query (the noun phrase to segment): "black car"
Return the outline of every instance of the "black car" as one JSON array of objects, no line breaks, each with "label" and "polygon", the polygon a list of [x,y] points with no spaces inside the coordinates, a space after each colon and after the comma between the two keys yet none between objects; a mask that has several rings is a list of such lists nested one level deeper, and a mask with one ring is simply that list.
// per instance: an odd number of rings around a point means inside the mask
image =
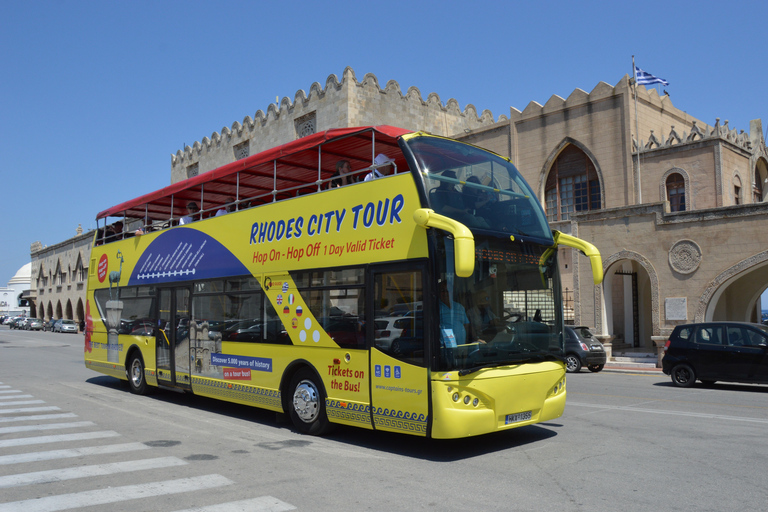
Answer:
[{"label": "black car", "polygon": [[665,345],[661,368],[665,374],[670,375],[673,383],[681,387],[690,387],[698,380],[707,385],[720,381],[752,383],[768,383],[768,326],[759,324],[739,322],[712,322],[680,325],[675,328]]},{"label": "black car", "polygon": [[587,326],[565,326],[565,349],[566,369],[568,373],[575,373],[580,371],[582,367],[586,367],[592,372],[598,372],[602,370],[606,362],[606,353],[603,346],[594,336]]}]

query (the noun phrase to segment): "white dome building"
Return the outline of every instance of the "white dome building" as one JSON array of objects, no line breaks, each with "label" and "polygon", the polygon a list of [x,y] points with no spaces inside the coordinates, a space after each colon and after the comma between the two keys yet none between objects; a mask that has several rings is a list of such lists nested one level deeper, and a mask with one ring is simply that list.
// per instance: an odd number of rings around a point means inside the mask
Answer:
[{"label": "white dome building", "polygon": [[27,301],[21,298],[25,290],[29,290],[31,285],[31,273],[32,263],[30,262],[20,268],[14,276],[9,282],[7,287],[0,288],[0,314],[13,316],[22,315],[29,316],[29,307]]}]

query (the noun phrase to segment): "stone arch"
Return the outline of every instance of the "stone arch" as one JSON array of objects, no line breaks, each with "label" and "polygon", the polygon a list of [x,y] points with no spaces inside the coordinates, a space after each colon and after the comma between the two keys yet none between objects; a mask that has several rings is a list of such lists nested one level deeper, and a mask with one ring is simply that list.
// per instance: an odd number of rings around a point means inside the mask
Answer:
[{"label": "stone arch", "polygon": [[76,315],[75,320],[79,323],[81,323],[85,321],[85,309],[84,307],[82,298],[79,298],[77,302],[76,311]]},{"label": "stone arch", "polygon": [[768,200],[768,160],[763,157],[759,157],[755,162],[752,170],[751,183],[750,183],[752,190],[752,202],[763,202]]},{"label": "stone arch", "polygon": [[679,167],[673,167],[665,172],[662,176],[660,182],[660,201],[668,201],[667,186],[667,181],[670,176],[675,173],[680,174],[683,178],[685,183],[684,188],[685,207],[686,211],[695,209],[693,202],[693,195],[691,192],[691,182],[689,173],[685,170]]},{"label": "stone arch", "polygon": [[54,314],[52,301],[51,303],[49,300],[46,310],[47,319],[49,320],[54,319]]},{"label": "stone arch", "polygon": [[613,302],[613,279],[624,266],[625,262],[629,264],[632,270],[642,269],[644,273],[643,282],[638,286],[642,288],[641,304],[638,310],[640,318],[638,320],[640,327],[639,331],[638,346],[652,351],[654,347],[651,337],[660,335],[660,298],[658,273],[648,258],[634,251],[622,250],[604,259],[603,268],[605,277],[603,283],[603,298],[601,312],[602,332],[609,335],[614,335],[618,331],[613,324],[614,319]]},{"label": "stone arch", "polygon": [[68,319],[74,319],[73,316],[73,308],[72,303],[70,299],[68,299],[66,303],[65,314],[65,318]]},{"label": "stone arch", "polygon": [[765,284],[768,280],[768,249],[744,259],[722,272],[708,283],[698,302],[694,322],[724,320],[756,321],[752,316],[757,299],[765,288]]},{"label": "stone arch", "polygon": [[584,153],[594,167],[600,189],[600,199],[601,209],[606,209],[605,184],[601,168],[597,159],[587,146],[575,139],[570,137],[564,137],[562,140],[550,154],[547,158],[540,170],[538,188],[538,194],[541,204],[546,207],[546,191],[547,179],[552,168],[559,155],[570,145],[574,146]]},{"label": "stone arch", "polygon": [[61,301],[57,301],[56,310],[56,318],[59,319],[63,318],[63,311]]}]

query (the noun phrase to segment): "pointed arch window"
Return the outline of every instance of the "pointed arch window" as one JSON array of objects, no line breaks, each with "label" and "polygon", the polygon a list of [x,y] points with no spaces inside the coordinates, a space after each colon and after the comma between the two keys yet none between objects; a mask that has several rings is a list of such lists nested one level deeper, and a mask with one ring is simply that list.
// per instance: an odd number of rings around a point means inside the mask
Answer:
[{"label": "pointed arch window", "polygon": [[754,181],[752,185],[753,197],[753,203],[761,203],[764,199],[764,185],[768,180],[768,166],[765,161],[761,159],[755,169],[754,176]]},{"label": "pointed arch window", "polygon": [[675,212],[679,212],[686,211],[685,190],[685,179],[680,173],[672,173],[667,178],[666,183],[667,199],[670,205],[670,211]]},{"label": "pointed arch window", "polygon": [[546,208],[548,221],[568,220],[573,212],[601,209],[601,191],[598,176],[594,165],[586,153],[574,145],[568,144],[558,156],[549,172],[545,189]]}]

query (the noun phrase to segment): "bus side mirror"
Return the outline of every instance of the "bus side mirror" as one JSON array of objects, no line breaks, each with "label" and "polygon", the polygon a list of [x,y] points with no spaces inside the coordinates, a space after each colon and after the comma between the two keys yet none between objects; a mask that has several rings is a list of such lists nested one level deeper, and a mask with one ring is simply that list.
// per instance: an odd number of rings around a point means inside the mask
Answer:
[{"label": "bus side mirror", "polygon": [[474,273],[475,251],[474,238],[471,231],[463,224],[447,217],[436,213],[430,209],[422,208],[414,211],[413,218],[416,224],[425,228],[434,228],[446,231],[453,235],[454,239],[455,266],[456,274],[460,277],[469,277]]},{"label": "bus side mirror", "polygon": [[590,261],[593,277],[594,284],[599,285],[603,280],[603,272],[601,256],[598,250],[594,245],[579,238],[571,236],[553,229],[553,237],[556,245],[562,245],[573,248],[578,250],[588,257]]}]

